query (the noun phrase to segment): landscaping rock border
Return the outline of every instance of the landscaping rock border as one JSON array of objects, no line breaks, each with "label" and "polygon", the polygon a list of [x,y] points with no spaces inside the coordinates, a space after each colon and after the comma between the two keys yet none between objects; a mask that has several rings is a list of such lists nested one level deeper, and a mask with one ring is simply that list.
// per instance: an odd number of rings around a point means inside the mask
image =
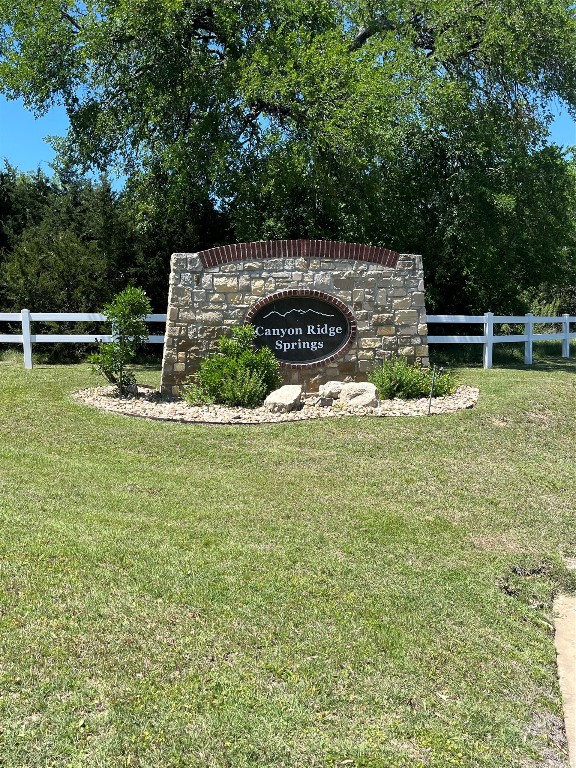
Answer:
[{"label": "landscaping rock border", "polygon": [[[380,401],[376,407],[351,407],[336,401],[331,405],[321,405],[326,400],[315,393],[307,394],[302,397],[302,404],[299,410],[275,413],[263,406],[255,409],[235,408],[217,405],[191,406],[180,400],[163,398],[155,388],[142,386],[137,397],[121,398],[114,387],[100,387],[82,390],[72,395],[76,400],[93,407],[123,415],[165,421],[212,424],[256,424],[290,422],[321,418],[351,416],[394,417],[419,417],[428,415],[429,399],[405,400],[399,399]],[[448,414],[473,407],[479,398],[479,389],[461,385],[452,395],[431,399],[430,415]]]}]

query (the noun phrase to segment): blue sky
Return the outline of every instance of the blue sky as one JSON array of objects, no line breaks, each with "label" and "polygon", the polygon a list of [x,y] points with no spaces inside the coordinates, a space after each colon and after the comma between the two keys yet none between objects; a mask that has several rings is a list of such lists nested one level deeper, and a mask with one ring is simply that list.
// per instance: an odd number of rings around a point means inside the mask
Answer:
[{"label": "blue sky", "polygon": [[[51,173],[50,164],[54,157],[54,152],[45,140],[45,136],[65,134],[67,119],[63,108],[54,108],[45,116],[36,120],[31,113],[24,109],[20,101],[8,101],[0,95],[0,166],[5,159],[22,171],[33,171],[39,167],[47,173]],[[576,125],[565,111],[560,111],[552,127],[552,140],[560,145],[569,146],[576,146]]]},{"label": "blue sky", "polygon": [[23,171],[35,170],[39,167],[48,174],[51,170],[50,164],[54,157],[54,152],[44,138],[51,135],[61,135],[66,131],[67,119],[64,110],[59,108],[53,109],[43,118],[37,119],[23,107],[21,101],[8,101],[0,95],[0,159],[2,166],[5,159],[11,164]]}]

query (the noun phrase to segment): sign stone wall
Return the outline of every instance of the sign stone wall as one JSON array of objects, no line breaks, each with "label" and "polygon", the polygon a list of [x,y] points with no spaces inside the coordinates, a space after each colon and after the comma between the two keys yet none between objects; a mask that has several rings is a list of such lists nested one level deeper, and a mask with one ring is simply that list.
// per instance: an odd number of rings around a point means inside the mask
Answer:
[{"label": "sign stone wall", "polygon": [[419,255],[400,254],[381,247],[319,240],[290,240],[244,243],[217,247],[197,253],[177,253],[172,256],[166,335],[162,371],[162,393],[177,396],[181,382],[197,369],[202,359],[216,347],[216,340],[233,326],[249,322],[256,327],[256,344],[269,346],[279,360],[287,383],[300,383],[310,390],[331,379],[365,380],[370,367],[389,353],[400,353],[428,365],[428,355],[422,262]]}]

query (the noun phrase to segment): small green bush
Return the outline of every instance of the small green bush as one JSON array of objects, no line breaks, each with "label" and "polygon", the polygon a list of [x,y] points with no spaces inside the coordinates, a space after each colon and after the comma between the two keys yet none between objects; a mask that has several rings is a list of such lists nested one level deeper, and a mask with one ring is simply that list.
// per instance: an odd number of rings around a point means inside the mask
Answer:
[{"label": "small green bush", "polygon": [[252,408],[261,405],[267,395],[282,384],[279,365],[271,350],[266,347],[256,350],[252,347],[256,332],[251,325],[233,327],[230,337],[221,337],[218,341],[218,351],[208,356],[201,364],[198,372],[183,385],[183,398],[191,405],[213,403]]},{"label": "small green bush", "polygon": [[385,360],[369,374],[369,380],[377,387],[379,399],[391,399],[395,398],[408,399],[415,399],[429,396],[432,388],[432,375],[435,370],[433,396],[443,396],[454,392],[455,384],[452,372],[431,368],[425,368],[417,363],[412,364],[404,356],[396,356],[389,360]]},{"label": "small green bush", "polygon": [[121,395],[125,395],[128,388],[136,383],[135,375],[127,366],[135,359],[138,347],[145,343],[148,337],[148,329],[145,321],[146,315],[151,313],[151,302],[143,289],[129,286],[114,297],[113,301],[103,307],[103,311],[111,325],[113,342],[100,342],[98,351],[87,358],[94,366],[95,370],[102,374],[112,384],[116,385]]}]

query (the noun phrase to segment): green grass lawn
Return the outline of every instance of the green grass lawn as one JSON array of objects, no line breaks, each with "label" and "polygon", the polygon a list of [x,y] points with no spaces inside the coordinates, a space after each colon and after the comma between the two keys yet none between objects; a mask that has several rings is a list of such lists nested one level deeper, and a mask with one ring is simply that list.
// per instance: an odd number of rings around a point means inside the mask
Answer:
[{"label": "green grass lawn", "polygon": [[[224,427],[147,422],[92,410],[71,400],[72,391],[101,383],[87,366],[42,366],[24,372],[19,357],[0,360],[0,765],[4,768],[52,767],[241,768],[400,768],[462,766],[527,768],[568,765],[559,729],[561,714],[551,620],[552,595],[572,587],[561,556],[576,554],[575,491],[576,363],[554,359],[529,369],[459,369],[459,379],[482,390],[478,407],[455,415],[416,419],[353,418],[272,425]],[[157,368],[140,371],[139,382],[158,384]]]}]

